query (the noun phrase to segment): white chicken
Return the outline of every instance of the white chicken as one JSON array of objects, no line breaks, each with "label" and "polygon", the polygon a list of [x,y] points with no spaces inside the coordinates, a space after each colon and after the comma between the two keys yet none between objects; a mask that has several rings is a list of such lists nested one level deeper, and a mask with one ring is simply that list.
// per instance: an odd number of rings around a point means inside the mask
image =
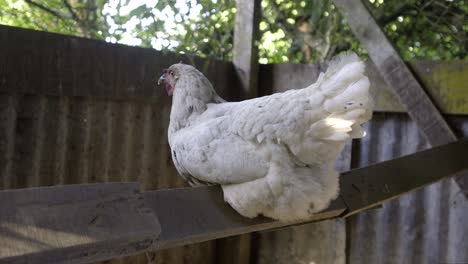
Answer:
[{"label": "white chicken", "polygon": [[226,102],[218,96],[210,83],[204,75],[192,66],[184,64],[175,64],[165,70],[159,81],[165,81],[165,87],[168,94],[173,95],[168,136],[174,164],[179,174],[192,185],[211,184],[221,184],[224,194],[224,199],[241,215],[252,218],[261,215],[284,221],[308,219],[312,214],[328,207],[330,201],[337,197],[339,190],[338,174],[334,167],[335,162],[348,139],[363,137],[365,133],[360,125],[370,119],[372,114],[372,102],[369,91],[369,80],[364,74],[365,65],[355,54],[350,53],[336,57],[330,64],[327,71],[319,76],[317,82],[303,89],[293,90],[239,102]]}]

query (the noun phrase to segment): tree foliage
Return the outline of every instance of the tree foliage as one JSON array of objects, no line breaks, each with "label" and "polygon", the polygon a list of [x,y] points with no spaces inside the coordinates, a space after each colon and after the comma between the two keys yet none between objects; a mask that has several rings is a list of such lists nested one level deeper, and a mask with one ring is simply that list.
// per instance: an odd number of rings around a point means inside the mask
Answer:
[{"label": "tree foliage", "polygon": [[[0,23],[9,25],[93,38],[102,39],[108,41],[197,55],[214,57],[225,60],[231,60],[235,12],[235,1],[231,0],[54,0],[45,1],[35,0],[0,0]],[[260,24],[259,56],[262,63],[323,61],[344,50],[353,50],[364,56],[366,52],[355,38],[345,20],[329,0],[262,0],[262,16]],[[434,60],[466,58],[468,27],[466,23],[468,4],[463,0],[407,0],[403,1],[389,0],[364,0],[378,22],[406,60],[415,58]]]},{"label": "tree foliage", "polygon": [[108,31],[108,26],[102,14],[102,9],[107,0],[87,0],[83,1],[79,0],[54,0],[50,1],[28,0],[0,0],[0,23],[8,25],[53,32],[93,38],[102,39],[103,34]]},{"label": "tree foliage", "polygon": [[468,2],[463,0],[411,0],[399,1],[369,0],[368,6],[387,35],[396,46],[404,58],[409,59],[414,58],[435,60],[459,58],[460,59],[466,58],[467,54],[468,26],[467,22],[468,8]]}]

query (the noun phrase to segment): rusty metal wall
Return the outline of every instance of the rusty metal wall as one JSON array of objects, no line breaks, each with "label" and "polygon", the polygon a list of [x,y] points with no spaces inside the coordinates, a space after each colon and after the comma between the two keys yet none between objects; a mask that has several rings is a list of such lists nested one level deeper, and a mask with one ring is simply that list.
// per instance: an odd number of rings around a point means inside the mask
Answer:
[{"label": "rusty metal wall", "polygon": [[[453,179],[448,179],[384,204],[383,208],[367,211],[350,218],[347,223],[347,240],[348,262],[352,264],[365,263],[468,263],[468,202],[463,193]],[[427,143],[418,131],[416,125],[405,114],[375,114],[373,119],[367,126],[368,135],[353,145],[353,153],[352,166],[360,167],[420,151],[429,147]],[[449,117],[449,122],[457,132],[459,136],[468,137],[468,117]]]}]

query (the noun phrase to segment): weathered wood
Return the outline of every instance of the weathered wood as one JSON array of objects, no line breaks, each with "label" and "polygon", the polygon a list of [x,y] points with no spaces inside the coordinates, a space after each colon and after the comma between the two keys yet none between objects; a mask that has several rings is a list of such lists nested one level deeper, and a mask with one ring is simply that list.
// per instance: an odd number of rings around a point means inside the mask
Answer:
[{"label": "weathered wood", "polygon": [[[416,74],[421,82],[424,86],[425,90],[438,107],[443,114],[468,114],[468,89],[465,88],[468,81],[468,61],[458,60],[452,61],[437,62],[425,61],[412,61],[408,62],[412,69]],[[378,111],[397,111],[395,105],[399,104],[400,108],[399,112],[406,112],[406,109],[401,105],[392,89],[380,76],[377,69],[373,63],[368,63],[371,64],[367,68],[371,75],[371,81],[376,82],[373,86],[382,96],[376,98]],[[373,79],[374,76],[378,78]]]},{"label": "weathered wood", "polygon": [[464,140],[437,147],[410,155],[388,161],[375,164],[368,167],[352,170],[343,174],[340,179],[340,194],[348,208],[348,210],[345,216],[350,216],[403,195],[408,192],[417,190],[442,179],[450,176],[454,176],[468,171],[468,140]]},{"label": "weathered wood", "polygon": [[241,83],[241,86],[244,91],[247,98],[253,98],[257,96],[258,61],[258,48],[256,44],[259,35],[260,9],[261,0],[236,0],[236,19],[234,33],[233,58],[233,63],[236,71]]},{"label": "weathered wood", "polygon": [[71,185],[0,191],[0,263],[87,263],[135,253],[149,249],[160,233],[160,226],[154,212],[145,206],[138,187],[138,183],[111,183],[107,184],[93,184]]},{"label": "weathered wood", "polygon": [[111,184],[79,185],[0,191],[0,263],[40,263],[61,262],[84,263],[131,254],[146,250],[156,250],[190,244],[236,235],[293,225],[302,225],[307,222],[352,215],[444,178],[468,169],[468,139],[438,147],[397,159],[350,171],[342,174],[340,182],[341,196],[332,202],[329,208],[316,214],[306,221],[283,223],[263,217],[248,219],[238,214],[224,201],[221,188],[217,186],[163,190],[145,192],[141,198],[136,184],[115,183]]},{"label": "weathered wood", "polygon": [[157,80],[162,73],[163,69],[181,61],[188,64],[192,64],[205,73],[223,97],[231,99],[239,99],[241,92],[233,88],[239,86],[232,63],[187,56],[170,53],[166,54],[153,49],[128,46],[108,43],[101,41],[5,26],[0,26],[0,93],[29,93],[59,96],[87,96],[103,98],[151,100],[165,95],[164,89],[157,86]]},{"label": "weathered wood", "polygon": [[[95,184],[71,185],[0,191],[0,263],[89,263],[137,253],[145,251],[163,249],[278,227],[295,224],[299,222],[282,223],[263,217],[252,219],[242,217],[223,201],[222,191],[219,186],[174,189],[144,192],[143,195],[139,192],[137,183],[104,183]],[[339,198],[334,201],[328,209],[311,217],[308,221],[318,221],[324,219],[337,217],[345,212],[346,207]],[[156,217],[155,211],[161,216]]]},{"label": "weathered wood", "polygon": [[[296,224],[300,222],[283,223],[264,217],[260,217],[252,219],[246,218],[240,215],[224,202],[222,191],[219,186],[172,189],[144,192],[145,201],[157,214],[162,230],[161,234],[153,249],[167,248],[247,233]],[[316,221],[336,217],[342,214],[346,208],[340,199],[332,202],[329,208],[315,215],[307,221]]]},{"label": "weathered wood", "polygon": [[[169,53],[163,54],[153,50],[108,43],[99,41],[3,26],[0,26],[0,81],[0,93],[26,93],[30,94],[82,96],[123,99],[131,99],[152,100],[163,95],[163,89],[156,86],[153,81],[158,78],[161,70],[171,64],[182,60],[187,63],[191,62],[190,58]],[[468,61],[431,62],[411,61],[410,65],[417,74],[429,94],[445,114],[468,114],[468,90],[465,86],[468,81]],[[274,65],[259,65],[259,79],[260,95],[304,87],[316,80],[318,73],[327,67],[317,64],[308,65],[296,64],[276,64]],[[219,93],[230,100],[241,99],[242,92],[232,63],[196,58],[192,60],[210,79]],[[367,68],[376,102],[376,111],[391,112],[402,112],[406,111],[390,87],[382,78],[373,63],[369,62]],[[75,78],[76,69],[81,69],[83,75]],[[89,64],[88,71],[82,68]],[[95,63],[97,57],[99,62]]]},{"label": "weathered wood", "polygon": [[422,87],[389,41],[361,0],[333,0],[346,17],[349,24],[354,33],[360,41],[367,49],[371,58],[384,79],[392,88],[401,102],[405,107],[411,117],[417,124],[422,133],[433,146],[444,144],[455,141],[457,138]]}]

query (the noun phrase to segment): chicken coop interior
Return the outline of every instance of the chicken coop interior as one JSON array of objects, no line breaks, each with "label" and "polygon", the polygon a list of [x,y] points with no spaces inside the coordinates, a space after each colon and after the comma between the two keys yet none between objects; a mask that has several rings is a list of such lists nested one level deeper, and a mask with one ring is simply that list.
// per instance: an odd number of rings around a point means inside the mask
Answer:
[{"label": "chicken coop interior", "polygon": [[[373,102],[373,119],[363,124],[365,136],[347,142],[336,164],[340,177],[340,196],[325,209],[307,220],[284,223],[261,216],[251,219],[240,216],[225,202],[220,186],[190,187],[176,170],[168,140],[168,131],[172,100],[157,82],[164,70],[179,62],[192,65],[206,76],[220,96],[229,101],[239,101],[305,87],[317,81],[328,66],[327,60],[304,63],[259,63],[260,15],[267,5],[281,5],[284,1],[236,0],[232,41],[232,59],[225,60],[113,43],[85,36],[72,36],[33,29],[14,26],[0,21],[0,47],[0,263],[145,263],[309,264],[330,263],[343,264],[372,263],[468,263],[468,62],[466,58],[445,60],[405,60],[363,0],[331,0],[367,54],[364,59]],[[24,5],[39,5],[39,1],[25,1]],[[56,12],[44,5],[42,12]]]}]

